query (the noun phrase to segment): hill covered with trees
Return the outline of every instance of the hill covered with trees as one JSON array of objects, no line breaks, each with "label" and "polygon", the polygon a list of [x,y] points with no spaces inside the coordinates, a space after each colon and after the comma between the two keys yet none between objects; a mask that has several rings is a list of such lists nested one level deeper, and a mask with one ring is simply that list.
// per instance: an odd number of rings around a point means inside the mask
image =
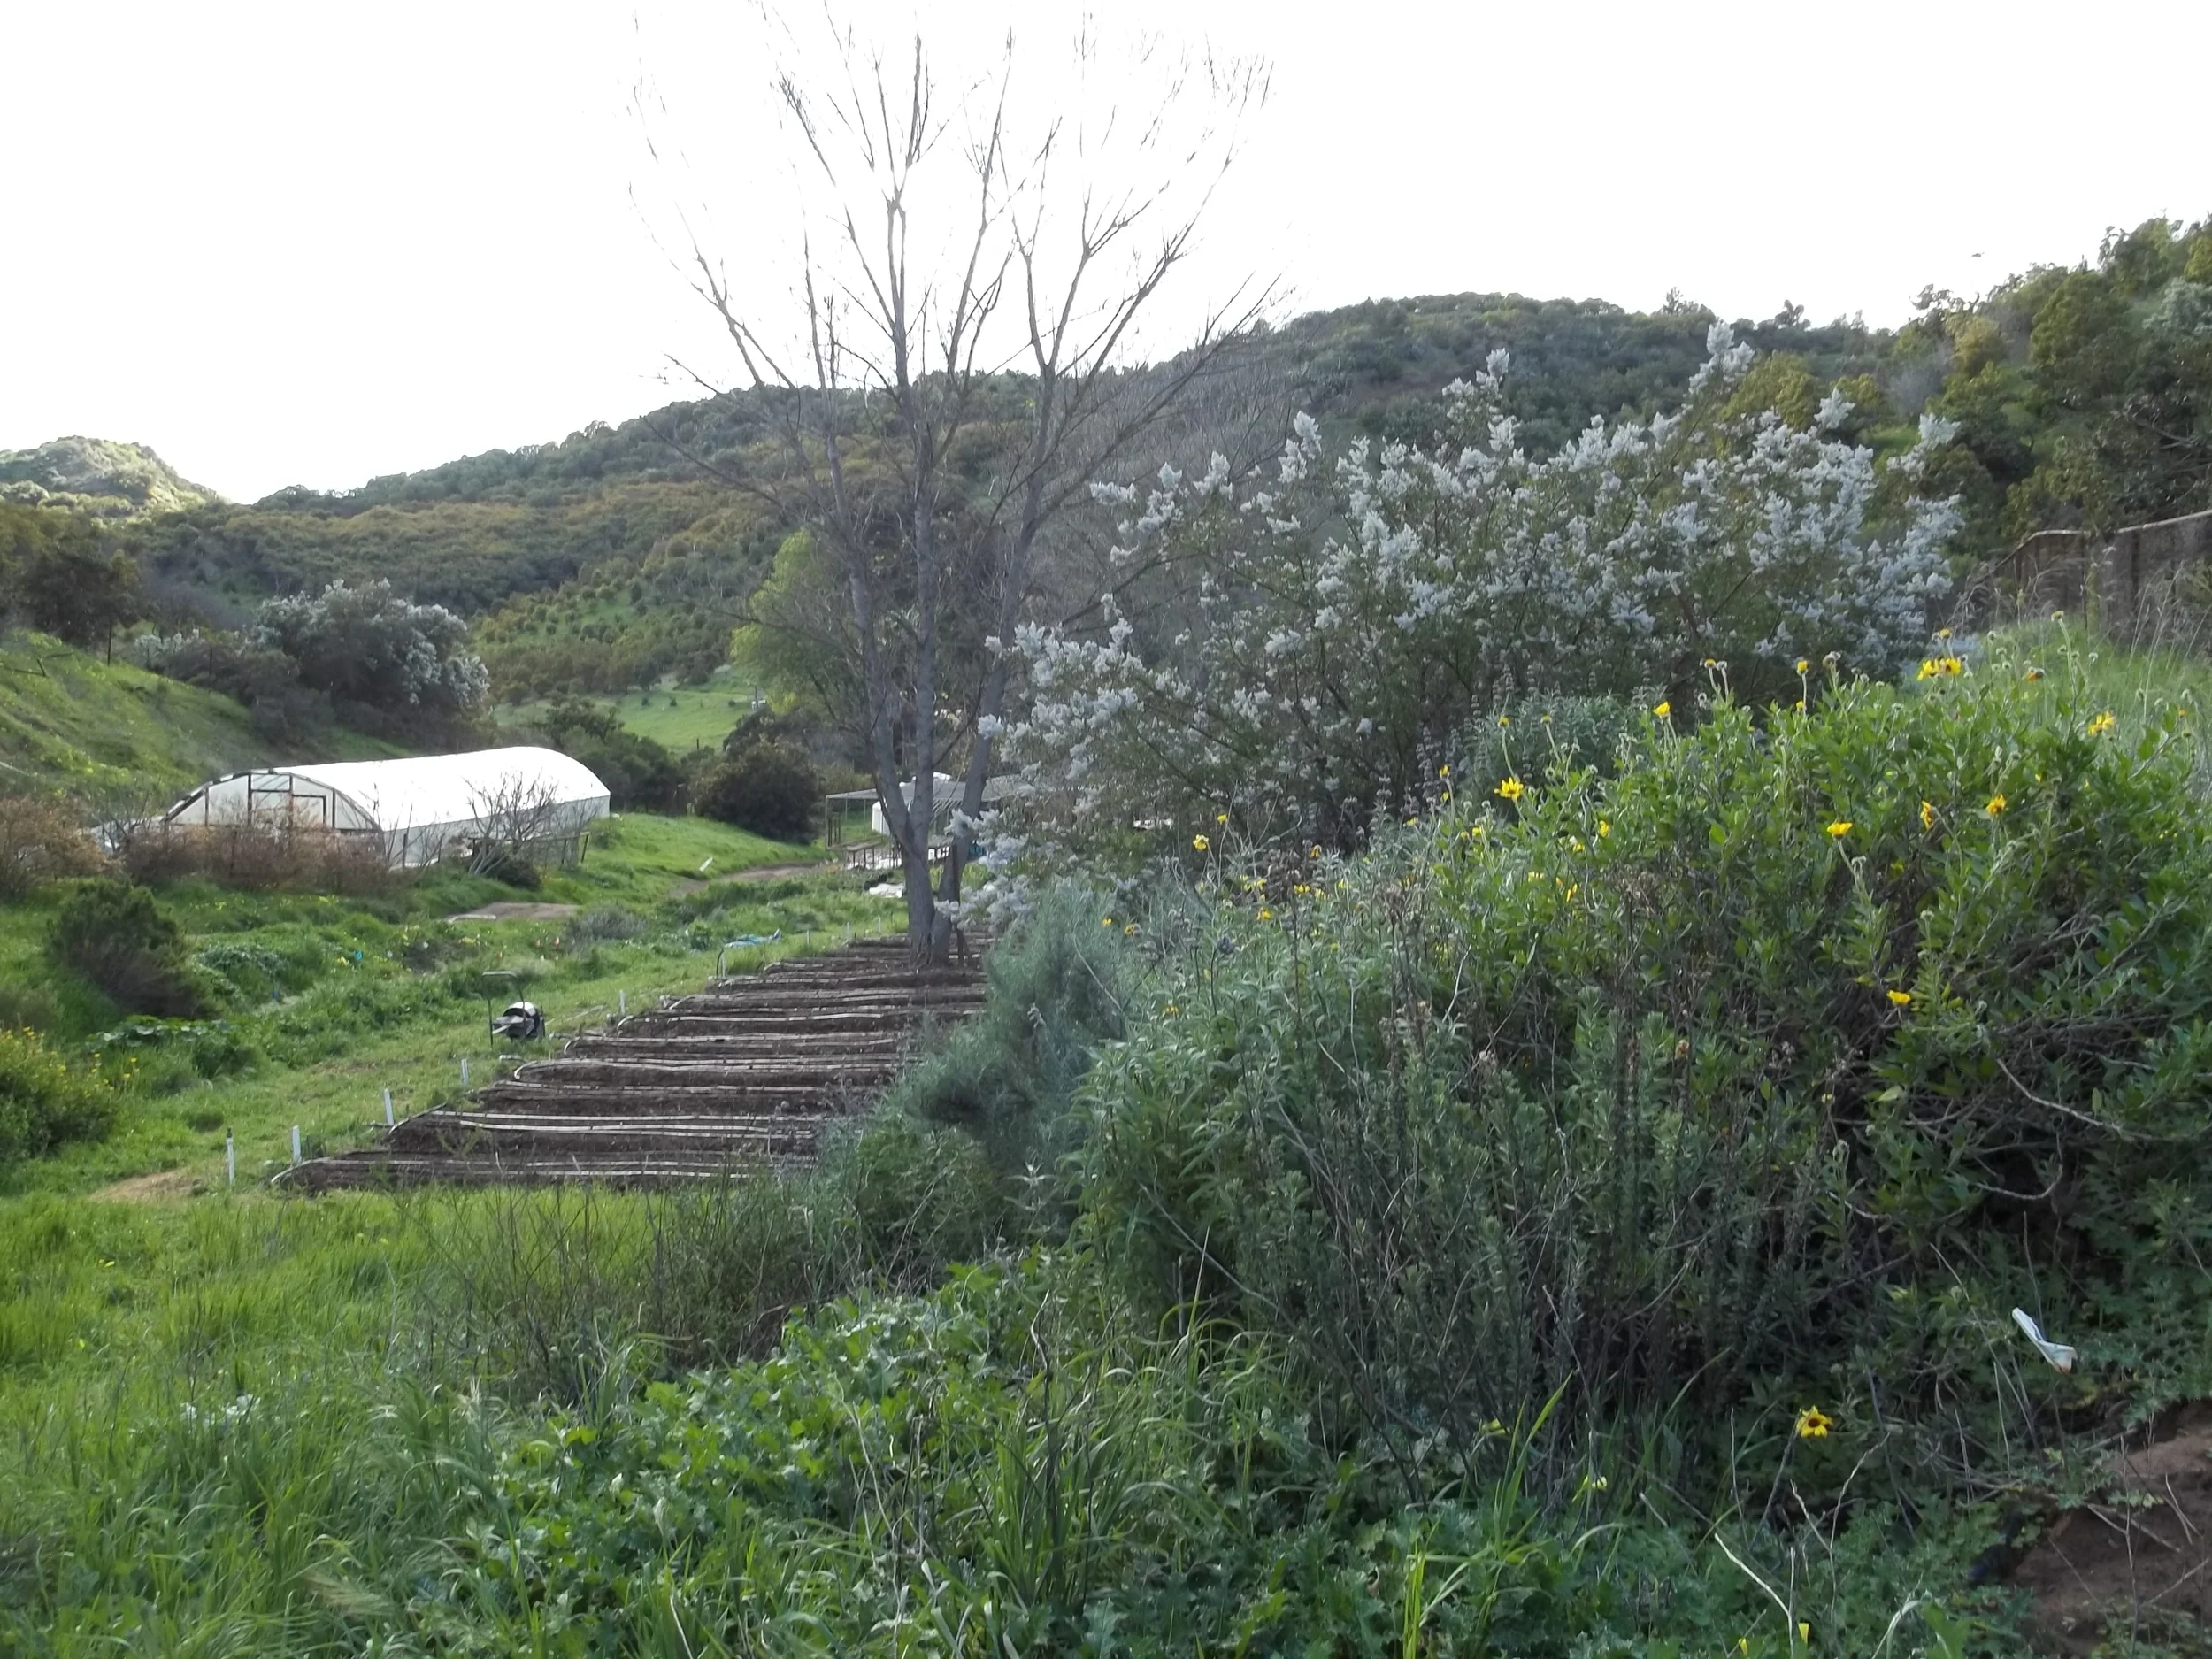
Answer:
[{"label": "hill covered with trees", "polygon": [[[253,503],[228,503],[188,483],[140,447],[73,439],[0,457],[0,495],[75,509],[102,522],[140,564],[155,609],[235,626],[264,598],[371,577],[472,618],[499,695],[604,692],[710,673],[788,527],[733,485],[760,457],[767,417],[749,394],[677,403],[618,425],[595,424],[557,442],[486,453],[335,493],[288,488]],[[1736,338],[1763,355],[1741,396],[1806,429],[1824,396],[1840,386],[1855,407],[1848,435],[1887,457],[1908,449],[1923,411],[1956,422],[1961,439],[1945,463],[1967,513],[1954,554],[1969,565],[2047,525],[2098,528],[2197,509],[2212,495],[2212,231],[2160,219],[2108,236],[2093,260],[2026,273],[1972,300],[1931,289],[1912,322],[1892,332],[1846,319],[1816,325],[1796,306],[1733,324]],[[1383,300],[1302,316],[1247,339],[1227,364],[1283,411],[1308,410],[1333,434],[1424,443],[1445,425],[1444,388],[1474,377],[1501,349],[1512,357],[1503,409],[1532,456],[1554,454],[1594,419],[1642,418],[1678,403],[1703,357],[1714,313],[1678,296],[1646,313],[1596,301],[1467,294]],[[1214,441],[1202,415],[1173,435],[1179,459],[1201,458]],[[1024,407],[1025,383],[1010,376],[994,388],[1012,418]]]},{"label": "hill covered with trees", "polygon": [[0,450],[0,500],[23,505],[56,507],[111,523],[192,511],[221,502],[213,491],[186,480],[143,444],[68,435],[27,450]]}]

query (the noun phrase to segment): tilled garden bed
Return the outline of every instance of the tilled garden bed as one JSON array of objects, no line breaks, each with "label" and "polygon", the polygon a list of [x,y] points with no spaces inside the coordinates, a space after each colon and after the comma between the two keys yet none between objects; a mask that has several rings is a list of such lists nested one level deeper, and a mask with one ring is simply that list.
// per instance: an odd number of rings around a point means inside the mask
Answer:
[{"label": "tilled garden bed", "polygon": [[479,1088],[466,1103],[409,1117],[365,1148],[303,1163],[280,1174],[278,1185],[302,1191],[442,1183],[472,1185],[577,1181],[638,1186],[699,1179],[741,1166],[805,1166],[816,1158],[825,1128],[868,1108],[912,1056],[926,1029],[965,1018],[980,1006],[984,987],[979,962],[918,972],[908,966],[905,939],[859,941],[825,956],[777,963],[753,975],[712,979],[703,989],[570,1041],[556,1056],[528,1062]]}]

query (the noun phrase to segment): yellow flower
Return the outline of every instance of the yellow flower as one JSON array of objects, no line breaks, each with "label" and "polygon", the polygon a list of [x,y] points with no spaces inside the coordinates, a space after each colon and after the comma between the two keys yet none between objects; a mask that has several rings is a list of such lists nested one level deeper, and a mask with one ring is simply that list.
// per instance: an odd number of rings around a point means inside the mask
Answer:
[{"label": "yellow flower", "polygon": [[1992,818],[1999,815],[2006,810],[2008,803],[2006,795],[2001,792],[1991,796],[1985,806],[1985,813]]},{"label": "yellow flower", "polygon": [[2093,718],[2088,724],[2087,733],[2093,736],[2101,736],[2113,730],[2116,723],[2116,717],[2109,711],[2105,711]]},{"label": "yellow flower", "polygon": [[1171,1003],[1165,1006],[1163,1010],[1163,1016],[1166,1018],[1173,1018],[1179,1014],[1179,1009],[1178,1005]]},{"label": "yellow flower", "polygon": [[1110,928],[1115,926],[1114,918],[1110,915],[1102,918],[1102,926]]},{"label": "yellow flower", "polygon": [[1921,680],[1925,680],[1935,677],[1937,671],[1933,658],[1924,658],[1919,666],[1916,678]]},{"label": "yellow flower", "polygon": [[1266,908],[1261,908],[1256,913],[1256,919],[1263,922],[1272,920],[1271,910]]},{"label": "yellow flower", "polygon": [[1202,853],[1210,850],[1210,840],[1203,833],[1194,836],[1192,843],[1194,849]]},{"label": "yellow flower", "polygon": [[1811,1627],[1809,1621],[1800,1620],[1797,1624],[1797,1630],[1801,1645],[1809,1647],[1811,1642]]},{"label": "yellow flower", "polygon": [[1932,831],[1935,821],[1936,814],[1931,802],[1924,799],[1919,806],[1919,818],[1924,830]]},{"label": "yellow flower", "polygon": [[1826,825],[1826,832],[1832,838],[1839,839],[1850,832],[1854,826],[1854,820],[1839,819]]},{"label": "yellow flower", "polygon": [[1886,994],[1889,1002],[1894,1006],[1901,1008],[1909,1006],[1914,999],[1911,993],[1896,989],[1890,989]]},{"label": "yellow flower", "polygon": [[2041,669],[2031,666],[2026,672],[2025,678],[2030,682],[2039,681],[2044,677]]},{"label": "yellow flower", "polygon": [[1225,826],[1228,821],[1228,815],[1225,812],[1216,814],[1215,821],[1217,826]]},{"label": "yellow flower", "polygon": [[1947,641],[1952,637],[1952,632],[1948,627],[1937,629],[1933,637],[1939,641]]},{"label": "yellow flower", "polygon": [[1517,777],[1509,775],[1495,787],[1494,793],[1500,797],[1509,802],[1518,802],[1525,793],[1525,786]]},{"label": "yellow flower", "polygon": [[1609,821],[1601,818],[1598,822],[1597,828],[1597,833],[1601,837],[1609,837],[1610,832]]},{"label": "yellow flower", "polygon": [[1137,925],[1133,923],[1125,924],[1122,930],[1125,937],[1132,936],[1138,931]]},{"label": "yellow flower", "polygon": [[1324,856],[1322,847],[1317,844],[1310,848],[1310,858],[1319,859]]},{"label": "yellow flower", "polygon": [[1655,717],[1665,718],[1671,716],[1671,701],[1663,700],[1653,707],[1652,712]]},{"label": "yellow flower", "polygon": [[1796,1433],[1800,1439],[1826,1438],[1833,1426],[1832,1421],[1816,1407],[1809,1407],[1799,1414],[1796,1424]]},{"label": "yellow flower", "polygon": [[1498,723],[1501,729],[1509,729],[1511,723],[1509,717],[1500,716]]},{"label": "yellow flower", "polygon": [[1448,765],[1440,766],[1437,776],[1440,779],[1448,779],[1452,771]]},{"label": "yellow flower", "polygon": [[1795,660],[1794,671],[1801,676],[1805,675],[1809,671],[1809,661],[1802,657]]}]

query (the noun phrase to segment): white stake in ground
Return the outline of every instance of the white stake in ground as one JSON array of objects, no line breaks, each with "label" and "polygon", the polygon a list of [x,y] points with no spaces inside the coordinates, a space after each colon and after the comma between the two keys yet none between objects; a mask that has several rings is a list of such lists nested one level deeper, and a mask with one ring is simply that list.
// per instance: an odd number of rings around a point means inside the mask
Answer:
[{"label": "white stake in ground", "polygon": [[388,1130],[393,1127],[395,1124],[394,1110],[391,1091],[387,1087],[382,1090],[382,1101],[384,1118]]},{"label": "white stake in ground", "polygon": [[235,1184],[235,1158],[234,1138],[232,1133],[227,1129],[226,1135],[226,1155],[227,1184],[233,1187]]},{"label": "white stake in ground", "polygon": [[302,1163],[302,1145],[300,1127],[296,1124],[291,1130],[291,1159],[293,1165],[296,1166]]},{"label": "white stake in ground", "polygon": [[467,1056],[463,1056],[460,1061],[460,1079],[461,1087],[465,1089],[469,1087],[469,1064]]}]

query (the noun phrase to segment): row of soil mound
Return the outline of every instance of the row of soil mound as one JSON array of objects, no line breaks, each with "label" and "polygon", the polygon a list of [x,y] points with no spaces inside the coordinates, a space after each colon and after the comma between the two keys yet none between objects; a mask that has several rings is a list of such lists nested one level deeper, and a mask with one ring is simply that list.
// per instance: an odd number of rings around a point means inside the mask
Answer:
[{"label": "row of soil mound", "polygon": [[407,1118],[369,1148],[302,1164],[278,1177],[279,1185],[303,1191],[434,1183],[480,1185],[585,1180],[623,1185],[653,1184],[712,1175],[740,1165],[811,1164],[826,1125],[868,1108],[916,1050],[925,1029],[965,1018],[982,1002],[983,976],[976,960],[918,972],[903,937],[856,941],[827,956],[777,962],[757,974],[710,979],[703,990],[569,1041],[557,1056],[525,1063],[457,1105]]}]

